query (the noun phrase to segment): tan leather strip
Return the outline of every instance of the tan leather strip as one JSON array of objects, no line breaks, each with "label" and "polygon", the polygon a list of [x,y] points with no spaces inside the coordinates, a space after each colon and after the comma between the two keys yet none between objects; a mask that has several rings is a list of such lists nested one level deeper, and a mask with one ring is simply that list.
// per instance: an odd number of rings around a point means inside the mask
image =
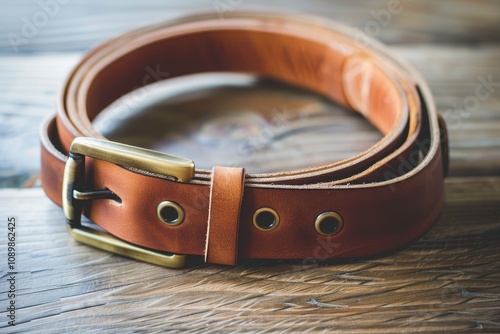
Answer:
[{"label": "tan leather strip", "polygon": [[238,245],[240,214],[241,205],[243,196],[245,173],[243,168],[225,167],[215,166],[212,171],[212,178],[210,190],[209,215],[207,227],[206,245],[205,252],[205,261],[211,263],[230,265],[236,265],[238,256]]}]

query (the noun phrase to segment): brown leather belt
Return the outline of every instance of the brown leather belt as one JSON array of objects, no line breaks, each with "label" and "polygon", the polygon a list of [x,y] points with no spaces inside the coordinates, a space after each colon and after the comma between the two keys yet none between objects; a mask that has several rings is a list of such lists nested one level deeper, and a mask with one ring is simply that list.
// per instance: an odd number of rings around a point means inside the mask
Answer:
[{"label": "brown leather belt", "polygon": [[[182,266],[186,255],[204,255],[206,262],[234,265],[242,258],[265,259],[323,259],[364,257],[394,250],[421,236],[437,218],[444,201],[444,178],[447,170],[448,150],[444,123],[437,113],[428,86],[414,70],[391,55],[384,47],[357,31],[332,22],[301,16],[232,12],[221,19],[215,14],[197,14],[126,34],[101,45],[85,56],[68,77],[57,105],[57,116],[48,120],[41,130],[42,156],[42,183],[47,195],[64,209],[70,232],[77,240],[134,258],[174,267]],[[354,157],[324,166],[302,170],[265,174],[246,174],[243,168],[214,167],[212,171],[195,169],[191,160],[108,141],[93,129],[91,121],[108,105],[133,89],[148,83],[144,74],[147,67],[169,69],[169,77],[205,72],[245,72],[269,77],[318,92],[346,107],[360,112],[383,134],[383,138],[371,148]],[[79,219],[82,212],[108,233],[82,225]]]}]

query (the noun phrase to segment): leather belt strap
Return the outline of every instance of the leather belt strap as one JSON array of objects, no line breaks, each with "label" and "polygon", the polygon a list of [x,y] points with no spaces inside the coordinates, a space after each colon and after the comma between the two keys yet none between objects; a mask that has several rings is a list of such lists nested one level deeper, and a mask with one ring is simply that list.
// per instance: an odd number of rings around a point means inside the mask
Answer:
[{"label": "leather belt strap", "polygon": [[[422,235],[436,219],[444,202],[444,182],[448,156],[445,124],[438,117],[432,97],[426,84],[412,68],[390,54],[382,45],[345,26],[309,17],[257,13],[233,12],[221,19],[215,14],[199,14],[172,20],[164,24],[135,31],[111,40],[88,53],[69,75],[58,99],[56,116],[47,120],[41,130],[42,158],[42,185],[48,196],[58,205],[63,205],[71,229],[80,227],[79,215],[81,211],[99,226],[117,238],[115,247],[122,247],[125,241],[135,249],[204,256],[210,262],[234,265],[239,258],[289,259],[318,259],[368,256],[394,250]],[[320,93],[342,105],[361,113],[383,134],[383,138],[369,149],[349,159],[310,169],[266,174],[244,174],[244,170],[216,167],[211,171],[195,169],[190,161],[108,142],[92,126],[92,120],[106,107],[125,94],[154,80],[146,69],[168,70],[169,78],[194,73],[221,71],[252,73],[276,79]],[[97,238],[91,244],[99,246],[101,241]]]}]

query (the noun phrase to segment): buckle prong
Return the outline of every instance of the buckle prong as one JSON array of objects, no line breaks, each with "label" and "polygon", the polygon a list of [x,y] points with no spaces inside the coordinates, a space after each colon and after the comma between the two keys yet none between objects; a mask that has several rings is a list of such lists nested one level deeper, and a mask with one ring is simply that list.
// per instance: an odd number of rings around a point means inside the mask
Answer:
[{"label": "buckle prong", "polygon": [[172,268],[184,267],[186,255],[166,253],[142,248],[119,239],[105,232],[95,230],[81,224],[82,205],[84,201],[103,199],[109,199],[120,200],[119,196],[108,189],[92,190],[84,190],[85,162],[85,156],[106,161],[134,169],[140,172],[141,170],[170,177],[185,183],[194,177],[194,164],[191,160],[146,149],[100,139],[79,137],[72,142],[68,159],[65,167],[62,191],[63,210],[68,224],[68,231],[73,238],[82,243],[107,251],[146,262]]},{"label": "buckle prong", "polygon": [[108,189],[95,190],[89,191],[80,191],[74,188],[73,193],[73,198],[77,200],[82,201],[101,199],[112,199],[119,200],[119,198],[115,193]]}]

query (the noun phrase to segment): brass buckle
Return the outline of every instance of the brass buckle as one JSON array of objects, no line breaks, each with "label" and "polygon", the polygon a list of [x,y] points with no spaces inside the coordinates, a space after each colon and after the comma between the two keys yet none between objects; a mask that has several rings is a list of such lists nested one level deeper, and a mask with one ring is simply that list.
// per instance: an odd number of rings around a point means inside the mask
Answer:
[{"label": "brass buckle", "polygon": [[186,182],[194,177],[195,163],[191,160],[146,149],[100,139],[81,137],[73,140],[64,172],[62,191],[62,199],[63,209],[68,225],[68,231],[73,238],[82,243],[107,251],[142,261],[170,268],[179,268],[185,265],[186,255],[159,252],[139,247],[121,240],[105,232],[98,231],[81,225],[82,202],[88,200],[118,198],[110,189],[84,191],[85,161],[85,156],[110,162],[126,167],[171,177],[180,182]]}]

